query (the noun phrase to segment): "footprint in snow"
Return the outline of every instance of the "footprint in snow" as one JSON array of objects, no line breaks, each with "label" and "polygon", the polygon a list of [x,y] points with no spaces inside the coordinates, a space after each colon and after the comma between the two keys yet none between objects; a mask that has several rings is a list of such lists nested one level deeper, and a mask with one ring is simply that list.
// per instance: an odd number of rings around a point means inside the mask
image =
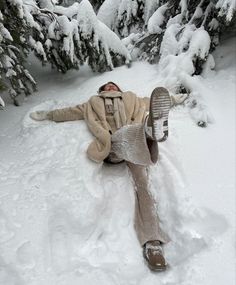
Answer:
[{"label": "footprint in snow", "polygon": [[10,222],[7,217],[1,209],[0,210],[0,243],[3,243],[8,241],[12,238],[14,237],[15,233],[12,229]]},{"label": "footprint in snow", "polygon": [[68,268],[70,263],[70,251],[69,228],[69,221],[68,212],[64,209],[57,209],[54,213],[50,218],[48,223],[49,231],[49,242],[51,262],[53,268],[57,273],[61,273],[65,272]]},{"label": "footprint in snow", "polygon": [[24,243],[17,249],[16,254],[17,260],[21,267],[28,268],[32,269],[35,265],[34,257],[33,255],[32,246],[30,241],[28,241]]},{"label": "footprint in snow", "polygon": [[23,283],[22,279],[19,275],[15,268],[12,265],[6,264],[2,257],[0,255],[0,284],[3,285],[23,285]]}]

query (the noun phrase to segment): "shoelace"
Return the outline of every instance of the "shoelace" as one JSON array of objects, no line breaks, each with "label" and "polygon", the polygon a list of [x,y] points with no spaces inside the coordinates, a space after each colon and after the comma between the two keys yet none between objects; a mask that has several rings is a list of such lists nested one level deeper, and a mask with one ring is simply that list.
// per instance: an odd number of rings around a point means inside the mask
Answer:
[{"label": "shoelace", "polygon": [[161,245],[155,245],[148,243],[147,243],[145,247],[145,253],[147,257],[148,255],[148,250],[151,250],[153,254],[154,255],[162,254],[160,255],[164,254],[163,253]]}]

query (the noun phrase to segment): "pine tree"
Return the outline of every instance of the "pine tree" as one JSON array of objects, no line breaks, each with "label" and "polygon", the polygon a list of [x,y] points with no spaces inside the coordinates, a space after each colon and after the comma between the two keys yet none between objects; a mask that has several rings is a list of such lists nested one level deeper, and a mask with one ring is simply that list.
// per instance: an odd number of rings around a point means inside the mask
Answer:
[{"label": "pine tree", "polygon": [[147,24],[147,22],[150,17],[158,7],[158,1],[148,0],[105,0],[101,6],[98,12],[98,18],[106,24],[110,28],[116,32],[122,38],[126,37],[132,33],[140,32],[144,30]]},{"label": "pine tree", "polygon": [[84,0],[69,7],[64,7],[57,5],[53,1],[39,0],[29,0],[25,3],[21,0],[2,0],[0,6],[0,41],[1,45],[0,54],[0,85],[8,86],[10,95],[13,99],[16,105],[18,105],[17,96],[21,94],[29,95],[36,87],[36,82],[25,67],[25,62],[30,51],[33,51],[43,64],[51,63],[52,67],[56,67],[59,71],[64,73],[71,69],[77,69],[87,61],[93,70],[100,72],[111,69],[115,66],[130,62],[130,57],[129,53],[116,34],[98,20],[92,6],[88,0]]},{"label": "pine tree", "polygon": [[[162,0],[158,1],[144,0],[105,0],[103,4],[100,8],[98,14],[99,19],[105,23],[109,27],[123,38],[128,37],[125,41],[129,45],[131,50],[135,50],[135,57],[141,59],[147,60],[151,63],[155,63],[159,61],[161,54],[161,46],[166,30],[170,34],[170,29],[168,30],[172,24],[179,25],[178,30],[174,36],[178,39],[176,45],[181,37],[186,34],[185,31],[192,27],[192,31],[202,28],[208,32],[211,40],[210,51],[214,49],[218,43],[220,34],[232,21],[235,16],[235,0],[222,0],[218,1],[212,0]],[[201,72],[203,63],[205,62],[205,58],[197,57],[193,59],[196,68],[195,73],[198,74]],[[185,45],[183,50],[178,51],[180,52],[189,48]]]},{"label": "pine tree", "polygon": [[219,43],[220,34],[225,31],[228,25],[233,24],[235,17],[235,0],[165,0],[156,1],[146,0],[105,0],[98,12],[98,18],[114,31],[119,34],[130,51],[133,59],[144,60],[154,63],[160,62],[157,67],[160,75],[158,84],[161,84],[169,89],[173,94],[181,92],[190,93],[188,105],[191,115],[199,126],[206,126],[211,121],[211,117],[208,113],[203,98],[203,94],[198,93],[197,83],[198,79],[195,75],[200,75],[204,68],[209,69],[214,68],[214,59],[211,53]]},{"label": "pine tree", "polygon": [[[16,2],[11,5],[6,1],[2,1],[0,4],[0,86],[5,89],[9,84],[9,93],[13,100],[16,105],[18,105],[16,98],[19,95],[23,93],[27,95],[31,94],[36,88],[36,82],[24,66],[25,59],[27,52],[27,47],[26,40],[29,31],[27,25],[22,16],[22,11],[20,6]],[[3,10],[4,16],[1,12]]]}]

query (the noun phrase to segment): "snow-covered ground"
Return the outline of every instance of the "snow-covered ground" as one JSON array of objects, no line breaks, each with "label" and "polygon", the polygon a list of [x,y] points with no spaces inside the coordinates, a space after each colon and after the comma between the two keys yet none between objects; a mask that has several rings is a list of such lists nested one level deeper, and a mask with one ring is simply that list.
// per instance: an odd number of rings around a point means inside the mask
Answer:
[{"label": "snow-covered ground", "polygon": [[37,95],[29,97],[23,106],[17,108],[9,104],[0,113],[0,285],[95,285],[165,285],[235,285],[235,110],[236,78],[235,39],[226,41],[214,54],[216,61],[216,71],[208,72],[205,77],[199,77],[199,87],[206,103],[214,118],[214,123],[205,128],[198,127],[191,118],[188,108],[181,106],[173,108],[170,115],[170,138],[160,145],[160,159],[158,164],[151,169],[152,191],[158,202],[158,209],[163,227],[169,234],[172,240],[164,249],[170,267],[165,273],[151,273],[144,263],[141,250],[133,228],[133,211],[134,201],[132,184],[127,169],[122,165],[111,166],[94,164],[87,159],[85,151],[92,138],[83,121],[61,123],[32,121],[27,115],[34,110],[49,109],[73,105],[85,101],[104,83],[111,80],[117,82],[123,90],[131,90],[142,96],[147,96],[160,80],[161,76],[156,66],[145,63],[134,63],[131,68],[121,67],[103,74],[93,74],[86,66],[77,72],[61,75],[33,64],[31,68],[39,80],[39,91]]}]

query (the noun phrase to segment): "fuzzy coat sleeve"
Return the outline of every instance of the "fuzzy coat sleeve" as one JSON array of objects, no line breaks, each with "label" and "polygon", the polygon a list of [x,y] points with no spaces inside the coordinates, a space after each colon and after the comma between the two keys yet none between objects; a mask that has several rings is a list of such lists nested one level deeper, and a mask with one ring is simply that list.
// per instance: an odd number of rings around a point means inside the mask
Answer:
[{"label": "fuzzy coat sleeve", "polygon": [[82,104],[81,104],[74,107],[70,107],[61,109],[56,109],[52,111],[51,110],[48,114],[49,121],[50,120],[57,122],[61,122],[79,120],[83,120],[84,118],[84,111],[86,103]]},{"label": "fuzzy coat sleeve", "polygon": [[146,110],[147,113],[149,110],[150,102],[150,98],[148,97],[143,97],[142,99],[145,104]]}]

